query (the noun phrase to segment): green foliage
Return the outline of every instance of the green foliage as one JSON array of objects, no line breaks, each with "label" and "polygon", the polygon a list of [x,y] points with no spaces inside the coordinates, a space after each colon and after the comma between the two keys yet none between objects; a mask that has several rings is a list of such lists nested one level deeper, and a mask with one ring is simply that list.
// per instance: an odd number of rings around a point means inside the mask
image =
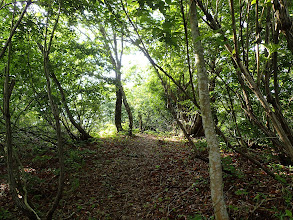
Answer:
[{"label": "green foliage", "polygon": [[245,190],[247,189],[240,189],[234,192],[236,195],[248,195],[249,193]]},{"label": "green foliage", "polygon": [[229,171],[233,174],[236,174],[237,171],[235,167],[235,163],[234,165],[232,159],[230,156],[225,156],[227,157],[223,157],[222,160],[223,167],[224,169]]},{"label": "green foliage", "polygon": [[[33,2],[17,29],[11,41],[10,83],[14,79],[16,83],[10,99],[13,144],[21,159],[26,159],[26,155],[32,156],[32,163],[46,165],[55,160],[56,148],[56,137],[52,114],[46,89],[46,80],[44,75],[43,54],[38,45],[48,45],[60,5],[61,14],[53,36],[49,58],[51,71],[55,74],[65,92],[67,104],[75,120],[95,137],[106,137],[119,138],[114,125],[115,91],[115,81],[112,77],[115,69],[111,63],[112,59],[105,44],[111,42],[115,32],[124,40],[125,52],[129,54],[135,53],[142,57],[133,47],[137,46],[144,47],[155,63],[165,71],[158,70],[166,90],[162,86],[156,72],[148,66],[143,68],[136,64],[127,68],[121,67],[124,72],[123,85],[134,115],[135,133],[139,132],[140,116],[145,133],[160,136],[162,132],[179,133],[168,108],[173,105],[178,117],[186,127],[191,126],[193,117],[199,110],[194,104],[192,99],[198,99],[197,77],[189,24],[187,1],[182,1],[183,15],[181,11],[181,1],[162,0],[154,1],[146,0],[122,1],[128,15],[124,12],[121,2],[112,0],[104,1],[50,1],[42,0]],[[277,178],[284,183],[288,183],[285,175],[281,173],[284,167],[276,162],[276,156],[271,153],[274,146],[263,130],[268,129],[272,134],[276,134],[267,113],[281,113],[282,124],[287,121],[289,130],[293,127],[292,94],[293,88],[292,53],[288,50],[285,37],[282,33],[276,42],[274,32],[267,33],[266,25],[270,23],[269,32],[274,25],[269,22],[275,22],[271,0],[235,2],[235,16],[239,55],[253,79],[257,79],[256,45],[260,44],[259,64],[262,77],[258,87],[272,111],[265,112],[253,90],[244,82],[239,81],[241,71],[231,59],[231,55],[225,48],[226,43],[233,45],[233,30],[231,24],[231,11],[224,1],[203,1],[204,5],[217,19],[222,29],[214,31],[201,19],[199,26],[202,35],[197,40],[202,42],[210,81],[210,93],[215,121],[233,145],[238,145],[240,135],[245,142],[252,140],[265,149],[265,154],[259,155],[262,161],[278,173]],[[11,32],[11,25],[16,23],[26,2],[18,2],[14,8],[13,1],[0,1],[0,53]],[[57,86],[51,82],[53,100],[57,104],[62,122],[62,133],[64,144],[77,144],[69,138],[78,135],[78,131],[71,124],[67,115]],[[85,162],[82,154],[95,154],[78,147],[68,149],[65,155],[67,167],[76,171],[81,169]],[[292,194],[289,189],[284,188],[284,197],[287,208],[276,216],[282,219],[288,218],[292,219]],[[4,91],[4,71],[7,66],[8,59],[7,52],[0,59],[0,90]],[[242,174],[235,168],[231,156],[223,157],[223,167],[242,178]],[[5,124],[4,117],[0,117],[0,145],[5,145]],[[203,152],[207,152],[207,144],[204,138],[196,141],[196,147]],[[42,181],[30,174],[26,174],[29,184],[37,185]],[[6,219],[13,218],[6,209],[0,208],[0,218]],[[110,33],[107,39],[99,33],[98,23]],[[246,98],[250,99],[249,108],[255,117],[254,121],[247,114]],[[124,109],[122,117],[124,129],[128,128],[128,120]],[[258,193],[253,199],[257,202],[266,198],[263,194]],[[76,190],[79,186],[79,180],[74,178],[71,187]],[[247,195],[247,190],[234,191],[237,196]],[[256,20],[261,28],[258,34],[254,29]],[[129,21],[127,15],[135,24],[139,37]],[[200,214],[186,218],[201,219]],[[252,146],[247,151],[258,153]],[[263,129],[252,122],[258,120]],[[199,10],[199,17],[204,18],[203,12]],[[52,168],[53,173],[58,174],[58,169]],[[254,10],[258,2],[258,15]],[[292,13],[292,3],[287,8]],[[229,206],[235,212],[238,207]],[[4,98],[2,93],[0,100],[2,104]],[[1,151],[1,162],[5,160]],[[161,169],[160,165],[155,165],[155,169]],[[231,54],[236,55],[234,46]],[[188,27],[186,34],[184,24]],[[257,42],[257,33],[260,37]],[[273,67],[275,62],[277,70]],[[247,97],[243,96],[245,90]],[[34,188],[28,188],[33,192]]]},{"label": "green foliage", "polygon": [[69,149],[67,153],[67,158],[66,156],[65,162],[66,166],[70,167],[72,169],[77,171],[77,170],[81,169],[85,162],[84,161],[82,155],[82,151],[78,149]]},{"label": "green foliage", "polygon": [[208,150],[207,145],[206,139],[199,139],[198,141],[197,139],[195,146],[196,144],[196,146],[199,151],[204,152]]},{"label": "green foliage", "polygon": [[2,220],[7,219],[11,219],[12,217],[12,215],[9,211],[2,207],[0,207],[0,219],[4,219]]}]

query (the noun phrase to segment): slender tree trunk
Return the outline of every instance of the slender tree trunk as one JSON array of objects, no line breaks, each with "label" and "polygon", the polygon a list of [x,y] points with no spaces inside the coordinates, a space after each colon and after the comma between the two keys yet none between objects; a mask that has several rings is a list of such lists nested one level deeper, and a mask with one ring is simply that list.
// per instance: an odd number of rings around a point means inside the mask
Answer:
[{"label": "slender tree trunk", "polygon": [[141,112],[139,112],[138,115],[139,123],[139,127],[140,133],[143,133],[143,124]]},{"label": "slender tree trunk", "polygon": [[21,183],[16,181],[16,176],[20,175],[17,165],[15,163],[15,159],[13,156],[13,152],[12,135],[10,110],[9,108],[10,98],[14,84],[14,80],[9,84],[9,76],[6,76],[4,87],[4,103],[3,107],[6,132],[5,131],[6,141],[7,162],[8,180],[11,194],[13,199],[17,206],[25,215],[31,219],[40,219],[36,213],[29,205],[27,201],[27,196],[25,192],[23,192],[23,188]]},{"label": "slender tree trunk", "polygon": [[291,52],[293,55],[293,18],[291,17],[290,16],[286,0],[273,0],[273,6],[275,13],[277,21],[280,27],[280,29],[284,34],[286,36],[288,48]]},{"label": "slender tree trunk", "polygon": [[[196,0],[198,5],[204,13],[206,17],[210,27],[214,30],[220,30],[219,32],[223,37],[225,46],[227,50],[231,55],[231,57],[235,63],[237,68],[239,68],[241,72],[241,76],[245,81],[246,84],[251,90],[255,95],[270,119],[274,128],[280,139],[283,144],[283,148],[285,151],[287,156],[290,157],[291,161],[293,160],[293,144],[290,140],[290,138],[284,129],[281,123],[289,123],[286,121],[281,122],[277,116],[276,112],[273,111],[266,97],[262,93],[261,89],[257,85],[252,76],[248,68],[243,63],[238,55],[237,51],[236,49],[234,54],[233,49],[229,43],[227,38],[224,33],[220,29],[220,25],[206,9],[203,5],[201,0]],[[237,38],[234,29],[233,34],[235,39]],[[287,129],[290,126],[286,126]]]},{"label": "slender tree trunk", "polygon": [[55,126],[57,137],[57,146],[59,162],[59,168],[60,170],[58,182],[58,188],[57,193],[52,206],[48,212],[46,218],[47,220],[51,220],[56,209],[62,196],[63,189],[64,185],[64,173],[65,169],[64,160],[64,156],[62,138],[60,120],[58,106],[54,103],[52,95],[50,78],[49,57],[49,53],[45,50],[45,46],[43,52],[44,62],[44,70],[47,84],[47,91],[48,97],[50,104],[51,109],[55,122]]},{"label": "slender tree trunk", "polygon": [[52,71],[51,70],[50,74],[53,80],[57,86],[59,91],[60,91],[61,99],[63,103],[66,113],[70,121],[73,125],[79,132],[81,135],[81,139],[83,140],[87,140],[92,137],[85,131],[81,125],[76,122],[71,113],[69,108],[68,107],[65,94],[63,89],[61,85],[54,72]]},{"label": "slender tree trunk", "polygon": [[[27,194],[26,186],[22,184],[20,176],[20,171],[18,166],[16,163],[16,153],[13,149],[11,120],[10,107],[10,100],[15,83],[15,80],[10,78],[10,68],[11,52],[12,48],[11,39],[25,12],[27,8],[31,1],[29,1],[16,25],[12,29],[15,13],[16,4],[14,7],[13,17],[11,27],[12,28],[10,35],[10,39],[7,43],[6,47],[8,47],[8,53],[7,66],[5,69],[4,77],[3,106],[3,111],[1,108],[4,118],[6,131],[5,132],[5,137],[6,149],[7,157],[7,163],[8,179],[10,190],[12,197],[15,202],[17,207],[29,218],[35,220],[39,220],[40,219],[36,212],[32,208],[29,204]],[[3,56],[5,51],[3,47],[2,54]]]},{"label": "slender tree trunk", "polygon": [[133,122],[133,116],[128,102],[123,88],[121,84],[122,98],[123,96],[123,103],[125,107],[128,114],[129,122],[129,132],[128,130],[129,136],[132,136]]},{"label": "slender tree trunk", "polygon": [[[99,25],[99,30],[100,32],[104,38],[104,44],[107,49],[109,53],[110,58],[110,62],[115,72],[115,82],[116,94],[115,115],[115,124],[117,131],[118,132],[123,131],[122,124],[121,126],[122,118],[122,110],[123,94],[123,90],[121,80],[121,63],[123,52],[123,36],[122,34],[121,41],[121,49],[120,56],[118,53],[117,36],[115,31],[113,35],[113,40],[111,40],[107,33],[105,29],[102,25]],[[128,113],[129,117],[131,116]]]},{"label": "slender tree trunk", "polygon": [[[61,9],[61,5],[59,1],[59,8],[57,18],[53,27],[48,43],[47,44],[48,30],[47,28],[44,42],[44,46],[41,49],[43,56],[43,63],[44,73],[46,80],[47,93],[51,109],[54,119],[55,123],[55,127],[57,138],[57,147],[59,163],[59,170],[58,187],[56,195],[52,205],[46,215],[46,220],[51,220],[55,211],[56,210],[60,200],[61,200],[64,186],[65,167],[64,160],[64,152],[62,138],[60,119],[59,111],[57,106],[53,99],[52,92],[50,77],[50,73],[51,69],[49,58],[50,51],[55,30],[56,30],[60,15]],[[46,27],[48,27],[49,13],[46,22],[47,23]]]},{"label": "slender tree trunk", "polygon": [[10,35],[6,41],[3,48],[2,49],[0,53],[0,59],[4,56],[5,52],[8,47],[17,28],[21,22],[29,6],[31,5],[32,1],[33,0],[28,0],[26,5],[21,14],[18,20],[15,24],[11,30]]},{"label": "slender tree trunk", "polygon": [[198,79],[199,95],[203,124],[209,150],[210,177],[211,196],[213,202],[215,218],[218,220],[229,219],[226,207],[224,200],[223,189],[222,171],[221,162],[220,151],[218,142],[215,130],[215,127],[212,115],[208,85],[209,80],[207,74],[203,52],[203,48],[201,43],[198,39],[200,35],[198,27],[198,21],[195,1],[191,0],[190,7],[190,21],[195,53],[197,69]]}]

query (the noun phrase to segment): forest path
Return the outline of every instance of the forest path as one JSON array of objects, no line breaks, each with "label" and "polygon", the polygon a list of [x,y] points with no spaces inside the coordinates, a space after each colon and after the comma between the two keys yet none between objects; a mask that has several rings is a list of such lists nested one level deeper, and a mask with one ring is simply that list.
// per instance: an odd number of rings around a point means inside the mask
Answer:
[{"label": "forest path", "polygon": [[[157,219],[163,218],[182,219],[193,216],[197,213],[212,214],[212,208],[210,204],[208,181],[208,169],[207,164],[197,160],[191,160],[192,153],[187,145],[182,140],[176,139],[159,138],[151,135],[143,134],[139,134],[134,137],[121,136],[117,138],[105,138],[99,145],[93,144],[86,147],[88,153],[84,155],[85,167],[75,176],[71,176],[79,182],[75,192],[71,194],[70,198],[64,198],[65,200],[76,201],[73,208],[72,205],[63,207],[63,211],[64,215],[70,216],[74,219]],[[72,210],[77,210],[73,214]]]},{"label": "forest path", "polygon": [[[65,189],[54,219],[90,220],[105,219],[210,219],[213,215],[210,197],[208,169],[208,164],[194,158],[192,151],[183,139],[175,138],[163,138],[145,134],[138,134],[133,137],[118,135],[116,137],[96,139],[94,143],[79,143],[75,146],[70,145],[66,146],[65,156],[66,172]],[[281,219],[286,210],[290,211],[292,195],[289,184],[285,196],[281,196],[280,192],[286,188],[280,183],[275,181],[261,170],[248,161],[233,153],[223,151],[223,164],[235,174],[231,175],[224,174],[224,187],[225,197],[231,219]],[[30,174],[29,195],[33,202],[42,213],[46,213],[56,193],[58,161],[55,151],[49,148],[40,155],[28,154],[23,158],[25,170]],[[9,193],[8,187],[5,166],[0,163],[0,219],[26,219],[16,208]],[[292,184],[292,172],[288,169],[282,169],[283,177],[287,176],[286,181]],[[202,142],[195,143],[200,147]],[[279,214],[274,210],[280,210]]]}]

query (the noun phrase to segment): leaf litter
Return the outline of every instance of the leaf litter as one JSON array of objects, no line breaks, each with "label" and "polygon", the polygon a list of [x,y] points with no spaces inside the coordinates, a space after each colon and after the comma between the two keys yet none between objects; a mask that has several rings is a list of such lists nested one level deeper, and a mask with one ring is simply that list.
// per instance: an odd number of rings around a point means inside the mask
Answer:
[{"label": "leaf litter", "polygon": [[[56,219],[208,219],[213,217],[213,210],[210,197],[209,183],[208,164],[198,159],[194,159],[193,152],[185,141],[177,138],[173,139],[162,138],[147,134],[139,134],[133,137],[120,135],[114,138],[104,138],[95,143],[87,144],[77,148],[75,154],[71,153],[67,165],[68,172],[66,177],[64,194],[58,209],[55,214]],[[224,186],[225,198],[231,219],[271,219],[290,218],[292,195],[289,191],[292,187],[292,171],[284,169],[282,172],[286,173],[288,185],[286,187],[273,179],[247,161],[235,153],[228,152],[223,154],[232,158],[230,165],[240,172],[233,175],[224,174]],[[46,161],[33,162],[27,158],[26,170],[33,170],[30,190],[32,201],[38,204],[38,209],[45,212],[56,191],[56,160],[51,159]],[[10,213],[2,216],[2,219],[25,219],[14,206],[4,177],[5,167],[1,165],[1,179],[0,209]]]}]

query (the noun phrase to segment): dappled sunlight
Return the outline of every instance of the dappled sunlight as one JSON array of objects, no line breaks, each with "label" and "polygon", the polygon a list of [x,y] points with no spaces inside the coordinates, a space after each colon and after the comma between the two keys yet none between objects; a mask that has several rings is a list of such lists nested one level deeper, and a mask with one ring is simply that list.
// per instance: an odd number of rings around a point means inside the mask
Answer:
[{"label": "dappled sunlight", "polygon": [[32,168],[24,168],[24,170],[23,168],[24,172],[29,173],[35,173],[36,171],[36,169]]},{"label": "dappled sunlight", "polygon": [[293,219],[293,194],[292,190],[293,172],[293,96],[293,37],[292,4],[285,0],[237,1],[180,1],[163,0],[79,1],[7,1],[1,0],[0,5],[0,62],[1,78],[0,137],[0,219],[152,219],[226,219],[264,219]]},{"label": "dappled sunlight", "polygon": [[0,197],[4,196],[7,192],[9,189],[9,184],[4,182],[0,183]]}]

